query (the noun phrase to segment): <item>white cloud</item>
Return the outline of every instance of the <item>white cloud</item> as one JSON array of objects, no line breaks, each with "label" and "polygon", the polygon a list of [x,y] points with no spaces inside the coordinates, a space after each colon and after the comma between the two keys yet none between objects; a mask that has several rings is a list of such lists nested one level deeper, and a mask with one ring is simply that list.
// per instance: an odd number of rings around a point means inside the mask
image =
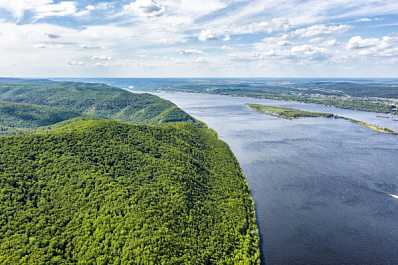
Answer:
[{"label": "white cloud", "polygon": [[248,25],[240,26],[235,25],[231,25],[224,30],[226,32],[230,34],[245,34],[262,33],[266,33],[270,34],[276,32],[282,31],[286,31],[290,30],[290,26],[289,21],[287,18],[275,18],[270,21],[266,22],[255,22]]},{"label": "white cloud", "polygon": [[173,44],[180,43],[184,43],[187,41],[184,39],[179,39],[167,38],[163,38],[159,40],[158,39],[158,43],[163,44]]},{"label": "white cloud", "polygon": [[211,31],[213,30],[202,30],[200,33],[199,37],[198,35],[198,40],[201,41],[216,40],[219,38]]},{"label": "white cloud", "polygon": [[329,47],[338,45],[338,44],[337,40],[333,38],[325,40],[324,38],[318,38],[320,37],[309,40],[309,43],[313,44],[317,44],[319,46]]},{"label": "white cloud", "polygon": [[4,9],[11,13],[13,17],[17,18],[18,20],[22,18],[24,15],[25,11],[31,10],[35,10],[35,9],[45,5],[50,4],[54,1],[50,0],[8,0],[10,1],[3,0],[5,1],[0,1],[0,9]]},{"label": "white cloud", "polygon": [[223,41],[230,41],[231,39],[229,34],[226,34],[224,37]]},{"label": "white cloud", "polygon": [[209,61],[208,61],[202,57],[200,57],[196,59],[195,62],[196,63],[201,63],[199,64],[204,63],[209,63]]},{"label": "white cloud", "polygon": [[348,48],[346,49],[359,49],[376,46],[379,44],[380,44],[380,40],[375,38],[362,39],[360,36],[355,36],[350,39],[346,47]]},{"label": "white cloud", "polygon": [[84,66],[85,64],[84,62],[72,60],[67,60],[65,61],[68,66]]},{"label": "white cloud", "polygon": [[282,31],[286,31],[290,29],[289,19],[285,18],[276,18],[274,19],[273,19],[269,22],[252,23],[249,27],[252,31],[252,32],[256,33],[260,32],[269,34],[275,32]]},{"label": "white cloud", "polygon": [[34,9],[37,18],[41,18],[53,16],[65,16],[75,14],[76,10],[76,7],[74,2],[61,2],[58,4],[48,4],[39,6]]},{"label": "white cloud", "polygon": [[226,1],[222,0],[203,0],[199,1],[185,0],[179,0],[175,1],[171,0],[172,1],[164,1],[167,7],[167,11],[175,18],[191,21],[190,24],[193,24],[195,20],[204,16],[211,14],[216,11],[221,9],[227,7]]},{"label": "white cloud", "polygon": [[96,9],[96,7],[92,5],[88,5],[87,7],[86,5],[86,9],[91,11]]},{"label": "white cloud", "polygon": [[102,60],[106,61],[113,60],[113,58],[109,56],[103,55],[99,55],[101,56],[94,56],[90,59],[97,60]]},{"label": "white cloud", "polygon": [[358,22],[369,22],[374,21],[372,19],[368,18],[362,18],[355,21]]},{"label": "white cloud", "polygon": [[103,47],[99,46],[95,46],[86,44],[82,44],[80,47],[84,49],[106,49],[106,47],[102,46]]},{"label": "white cloud", "polygon": [[91,10],[82,10],[84,11],[77,12],[73,14],[76,18],[77,17],[89,16],[91,12],[89,11]]},{"label": "white cloud", "polygon": [[285,34],[284,35],[275,37],[268,37],[261,40],[265,42],[265,43],[274,45],[279,46],[287,46],[291,45],[291,42],[287,41],[289,35]]},{"label": "white cloud", "polygon": [[127,12],[132,12],[140,16],[149,16],[147,17],[160,16],[165,11],[164,7],[158,4],[157,4],[151,0],[135,0],[137,1],[131,3],[128,5],[124,6],[124,10]]},{"label": "white cloud", "polygon": [[221,49],[224,50],[233,50],[234,48],[233,47],[229,47],[224,45],[225,46],[221,46]]},{"label": "white cloud", "polygon": [[34,48],[62,48],[65,46],[61,44],[47,44],[41,43],[39,44],[33,45]]},{"label": "white cloud", "polygon": [[374,38],[362,39],[359,35],[350,39],[346,47],[348,49],[360,49],[358,55],[366,56],[389,57],[393,57],[398,56],[398,37],[384,36],[381,40]]},{"label": "white cloud", "polygon": [[292,36],[305,37],[311,37],[319,35],[332,34],[340,34],[344,33],[350,29],[354,28],[353,27],[349,25],[330,26],[322,25],[314,25],[306,28],[298,29],[291,33]]},{"label": "white cloud", "polygon": [[194,49],[182,49],[178,51],[180,52],[178,53],[185,55],[200,54],[204,54],[204,52],[200,50]]},{"label": "white cloud", "polygon": [[275,43],[277,46],[290,46],[291,44],[291,42],[287,41],[279,41]]}]

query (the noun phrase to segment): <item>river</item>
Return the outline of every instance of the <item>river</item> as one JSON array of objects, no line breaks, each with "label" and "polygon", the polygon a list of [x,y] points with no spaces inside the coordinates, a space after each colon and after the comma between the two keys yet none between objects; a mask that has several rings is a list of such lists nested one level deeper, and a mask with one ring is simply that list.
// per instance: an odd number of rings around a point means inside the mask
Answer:
[{"label": "river", "polygon": [[377,113],[347,110],[317,105],[201,94],[171,93],[156,93],[156,95],[171,101],[196,118],[203,121],[218,132],[219,138],[227,142],[238,159],[252,191],[255,204],[261,240],[262,264],[398,264],[398,201],[387,194],[398,194],[398,136],[378,133],[360,125],[339,119],[315,118],[302,118],[294,120],[286,120],[258,113],[249,109],[244,104],[248,102],[278,105],[313,111],[329,112],[398,130],[398,123],[388,119],[377,118]]},{"label": "river", "polygon": [[[297,108],[310,111],[327,112],[377,125],[398,131],[398,122],[392,121],[392,115],[387,119],[376,117],[385,114],[341,109],[319,105],[203,94],[171,93],[154,93],[160,97],[170,100],[194,117],[206,123],[218,132],[219,138],[227,142],[238,159],[252,192],[255,203],[257,219],[261,240],[260,244],[262,264],[272,265],[285,264],[398,264],[398,199],[393,198],[388,194],[398,194],[398,136],[374,132],[370,129],[343,119],[313,118],[303,118],[292,120],[287,120],[258,113],[247,108],[244,103],[259,103]],[[138,81],[127,79],[82,79],[72,81],[100,82],[125,88]]]}]

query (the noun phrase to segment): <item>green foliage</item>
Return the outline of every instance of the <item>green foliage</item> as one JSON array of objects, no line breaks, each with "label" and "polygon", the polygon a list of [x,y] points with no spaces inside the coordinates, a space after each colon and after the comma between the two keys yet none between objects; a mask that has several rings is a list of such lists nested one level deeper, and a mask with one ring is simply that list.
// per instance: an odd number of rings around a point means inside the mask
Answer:
[{"label": "green foliage", "polygon": [[[164,86],[160,89],[167,91],[174,91],[204,93],[257,98],[300,102],[334,106],[339,108],[378,112],[397,114],[396,103],[398,96],[398,87],[396,83],[362,82],[364,81],[342,82],[322,82],[306,81],[298,79],[287,82],[267,80],[247,79],[236,79],[218,80],[214,79],[202,80],[191,79],[177,82]],[[145,82],[140,90],[158,90],[161,84],[156,83],[146,89]]]},{"label": "green foliage", "polygon": [[185,122],[198,123],[200,127],[203,125],[169,101],[160,98],[149,94],[134,94],[115,87],[108,86],[103,84],[96,84],[72,82],[49,82],[29,82],[7,83],[0,83],[0,100],[18,103],[23,103],[49,106],[80,113],[82,115],[88,115],[121,121],[135,123],[155,125],[170,122]]},{"label": "green foliage", "polygon": [[259,112],[287,119],[292,119],[300,117],[325,117],[329,118],[331,117],[335,117],[333,114],[329,113],[313,112],[305,111],[297,109],[285,107],[273,106],[258,104],[247,104],[249,108]]},{"label": "green foliage", "polygon": [[39,127],[53,124],[76,117],[81,116],[80,113],[47,106],[42,106],[30,104],[23,104],[0,101],[0,135],[5,135],[15,133],[19,130],[23,131],[28,128],[35,128]]},{"label": "green foliage", "polygon": [[216,137],[213,131],[198,128],[188,123],[177,123],[161,126],[133,125],[113,121],[84,117],[71,120],[45,128],[49,132],[0,138],[0,264],[239,264],[259,264],[258,234],[250,191],[236,159],[227,145]]}]

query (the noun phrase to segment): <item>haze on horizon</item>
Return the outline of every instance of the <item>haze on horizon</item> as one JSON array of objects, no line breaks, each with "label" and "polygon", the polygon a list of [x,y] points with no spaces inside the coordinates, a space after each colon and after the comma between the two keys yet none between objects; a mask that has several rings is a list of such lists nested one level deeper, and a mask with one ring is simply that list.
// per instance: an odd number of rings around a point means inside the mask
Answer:
[{"label": "haze on horizon", "polygon": [[271,1],[267,0],[246,1],[242,0],[205,0],[201,1],[175,0],[98,1],[90,0],[78,1],[30,0],[0,0],[0,76],[5,77],[397,77],[398,67],[398,2],[391,0],[332,0],[326,1],[304,0]]}]

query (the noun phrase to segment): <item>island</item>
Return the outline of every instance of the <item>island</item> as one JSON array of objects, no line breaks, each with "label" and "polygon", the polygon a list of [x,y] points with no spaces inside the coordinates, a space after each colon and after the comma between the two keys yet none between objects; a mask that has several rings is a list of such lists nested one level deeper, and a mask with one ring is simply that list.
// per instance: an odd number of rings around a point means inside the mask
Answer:
[{"label": "island", "polygon": [[257,104],[247,103],[248,108],[264,114],[292,120],[292,119],[300,117],[324,117],[329,118],[344,119],[361,125],[371,129],[377,132],[387,133],[392,134],[398,134],[397,132],[388,128],[383,128],[379,126],[370,124],[364,122],[349,118],[341,116],[335,115],[331,113],[315,112],[311,112],[298,109],[285,107],[265,105],[261,104]]}]

